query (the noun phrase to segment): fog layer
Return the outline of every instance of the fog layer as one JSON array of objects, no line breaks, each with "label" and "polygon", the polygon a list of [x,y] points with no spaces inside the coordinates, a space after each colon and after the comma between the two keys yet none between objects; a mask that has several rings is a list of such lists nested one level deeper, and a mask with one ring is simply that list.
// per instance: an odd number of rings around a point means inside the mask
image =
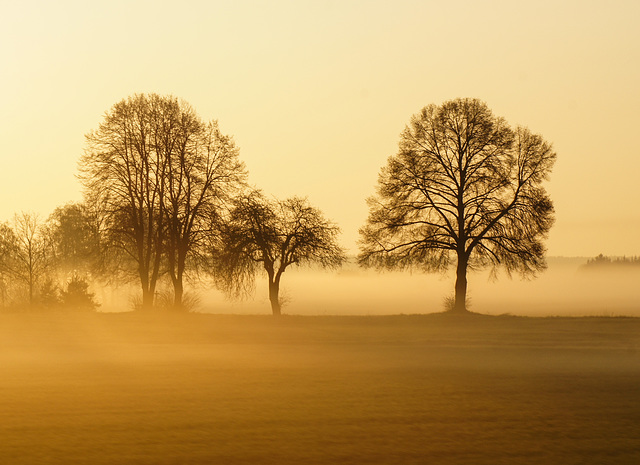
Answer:
[{"label": "fog layer", "polygon": [[[551,258],[547,270],[534,279],[522,280],[517,274],[510,278],[503,273],[495,279],[491,279],[488,271],[472,271],[468,274],[470,311],[495,315],[506,314],[534,316],[640,316],[640,270],[630,269],[599,271],[585,270],[582,266],[587,260],[582,258]],[[454,278],[453,272],[445,275],[401,272],[379,272],[361,269],[352,263],[337,272],[303,268],[288,269],[282,280],[283,313],[304,315],[370,315],[433,313],[445,310],[445,298],[453,296]],[[258,275],[254,295],[246,300],[234,302],[226,299],[222,293],[214,289],[201,289],[190,294],[197,297],[196,311],[211,313],[270,314],[266,278]],[[130,305],[130,299],[123,290],[117,299],[103,293],[103,311],[123,311]],[[136,288],[127,291],[135,295]]]}]

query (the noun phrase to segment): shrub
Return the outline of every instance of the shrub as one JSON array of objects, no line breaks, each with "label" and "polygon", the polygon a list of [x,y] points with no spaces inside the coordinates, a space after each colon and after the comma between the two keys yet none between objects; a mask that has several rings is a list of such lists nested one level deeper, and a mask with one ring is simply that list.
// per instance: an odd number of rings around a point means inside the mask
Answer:
[{"label": "shrub", "polygon": [[62,303],[65,307],[73,310],[88,311],[95,311],[99,305],[94,299],[94,293],[89,292],[88,288],[88,284],[86,280],[77,276],[73,276],[67,285],[67,289],[61,292],[61,299]]}]

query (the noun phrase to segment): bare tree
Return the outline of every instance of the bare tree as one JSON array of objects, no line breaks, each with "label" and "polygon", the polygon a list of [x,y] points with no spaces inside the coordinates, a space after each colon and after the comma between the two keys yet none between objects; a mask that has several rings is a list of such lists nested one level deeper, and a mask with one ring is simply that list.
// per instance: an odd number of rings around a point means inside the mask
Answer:
[{"label": "bare tree", "polygon": [[18,243],[14,231],[10,225],[6,223],[0,223],[0,307],[5,308],[9,299],[9,290],[11,286],[12,277]]},{"label": "bare tree", "polygon": [[308,204],[307,200],[295,197],[282,201],[268,201],[259,191],[254,191],[236,200],[228,221],[221,226],[221,238],[216,257],[218,269],[216,276],[220,285],[230,294],[238,296],[252,288],[257,271],[263,267],[268,277],[269,297],[273,314],[281,315],[281,304],[279,292],[282,275],[290,265],[313,264],[331,268],[340,266],[345,259],[345,253],[337,243],[339,228],[324,218],[321,212]]},{"label": "bare tree", "polygon": [[195,251],[208,216],[225,200],[227,190],[245,177],[244,166],[238,160],[238,152],[231,138],[220,133],[216,122],[204,124],[188,104],[173,97],[141,94],[123,100],[112,107],[97,130],[87,135],[87,150],[81,160],[81,178],[84,182],[87,203],[98,215],[103,245],[108,252],[108,268],[118,270],[125,275],[135,272],[142,288],[142,309],[152,308],[159,278],[167,271],[175,288],[175,306],[182,307],[183,280],[190,253]]},{"label": "bare tree", "polygon": [[86,275],[95,270],[100,250],[100,239],[97,221],[91,211],[83,203],[70,203],[56,209],[49,217],[45,226],[45,233],[51,246],[52,260],[52,265],[58,273],[67,276]]},{"label": "bare tree", "polygon": [[168,270],[174,289],[174,309],[183,309],[184,278],[188,263],[194,268],[201,262],[199,255],[203,250],[206,238],[211,232],[210,225],[212,219],[220,216],[220,212],[244,183],[246,175],[245,169],[238,157],[238,150],[231,137],[222,134],[216,121],[205,124],[194,121],[192,127],[183,131],[185,136],[174,150],[167,152],[168,164],[166,193],[163,199],[167,220],[167,238],[165,250]]},{"label": "bare tree", "polygon": [[376,195],[368,200],[370,212],[366,225],[360,230],[361,236],[359,261],[362,265],[389,269],[415,267],[428,271],[446,270],[456,258],[455,302],[451,311],[466,312],[467,272],[468,268],[491,266],[494,273],[500,265],[510,274],[515,271],[525,275],[533,275],[546,267],[544,241],[554,221],[552,203],[541,183],[548,178],[556,157],[551,145],[524,127],[511,128],[504,119],[494,116],[485,103],[475,99],[458,99],[446,102],[440,106],[430,105],[414,116],[402,134],[397,155],[391,156],[380,174]]},{"label": "bare tree", "polygon": [[35,293],[37,285],[46,272],[49,266],[49,259],[48,246],[43,233],[43,227],[39,220],[37,215],[32,213],[23,212],[14,216],[14,227],[15,245],[12,249],[13,255],[8,264],[11,276],[26,286],[28,290],[28,298],[30,306],[35,303]]},{"label": "bare tree", "polygon": [[118,264],[117,271],[136,274],[142,288],[142,309],[150,309],[153,305],[154,295],[161,268],[162,248],[166,225],[162,199],[165,193],[167,162],[164,152],[169,148],[165,146],[171,139],[166,133],[164,114],[173,106],[178,105],[177,100],[154,95],[136,95],[117,103],[105,114],[104,119],[97,130],[87,134],[87,148],[81,160],[81,178],[84,183],[87,203],[101,216],[106,248],[119,259],[111,262]]}]

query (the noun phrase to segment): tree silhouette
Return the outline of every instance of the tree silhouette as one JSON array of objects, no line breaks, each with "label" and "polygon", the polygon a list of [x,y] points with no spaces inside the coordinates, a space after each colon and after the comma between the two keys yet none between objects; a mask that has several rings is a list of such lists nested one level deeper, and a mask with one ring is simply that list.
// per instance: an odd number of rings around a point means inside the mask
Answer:
[{"label": "tree silhouette", "polygon": [[73,275],[67,284],[66,290],[62,290],[60,298],[60,302],[66,309],[84,311],[95,311],[99,305],[94,299],[94,294],[89,291],[89,287],[87,281],[81,277]]},{"label": "tree silhouette", "polygon": [[70,203],[55,209],[48,219],[45,228],[50,246],[52,265],[60,274],[65,275],[87,274],[96,269],[99,259],[100,245],[99,228],[95,217],[86,205],[79,203]]},{"label": "tree silhouette", "polygon": [[104,119],[97,130],[87,134],[87,148],[81,160],[81,178],[85,184],[86,200],[102,218],[102,235],[110,253],[119,259],[111,261],[119,266],[112,271],[136,273],[142,288],[142,309],[151,308],[160,271],[162,242],[165,232],[161,200],[164,190],[164,175],[166,167],[163,151],[167,135],[163,133],[163,114],[168,102],[156,95],[137,95],[116,103],[105,115]]},{"label": "tree silhouette", "polygon": [[9,300],[9,291],[12,281],[18,242],[13,229],[8,223],[0,223],[0,304],[2,308],[5,308]]},{"label": "tree silhouette", "polygon": [[207,237],[211,232],[211,223],[221,215],[220,210],[225,208],[231,197],[243,185],[246,174],[244,166],[238,158],[238,150],[232,138],[221,133],[216,121],[206,124],[193,120],[191,131],[184,131],[186,136],[178,150],[167,152],[166,192],[163,198],[163,206],[167,219],[165,251],[167,258],[167,267],[174,289],[174,309],[183,310],[184,276],[188,265],[195,267],[202,263],[202,255]]},{"label": "tree silhouette", "polygon": [[43,226],[35,213],[22,212],[14,216],[14,230],[15,245],[11,247],[13,256],[8,261],[10,273],[13,278],[27,286],[29,305],[33,305],[35,301],[37,285],[44,276],[50,266],[50,263],[46,237],[43,233]]},{"label": "tree silhouette", "polygon": [[494,273],[500,265],[510,274],[515,271],[525,275],[532,275],[546,267],[544,240],[553,223],[553,205],[541,183],[547,179],[556,158],[551,146],[539,136],[522,127],[511,128],[504,119],[494,116],[485,103],[475,99],[459,99],[446,102],[440,106],[429,105],[413,117],[401,136],[398,153],[390,158],[380,173],[376,195],[368,200],[370,213],[366,224],[361,230],[359,263],[363,265],[390,269],[417,268],[427,271],[446,270],[456,258],[456,274],[454,312],[466,312],[467,272],[469,268],[491,266]]},{"label": "tree silhouette", "polygon": [[87,150],[81,160],[81,177],[84,183],[87,203],[98,215],[102,239],[109,253],[110,268],[122,272],[124,276],[135,274],[142,286],[142,309],[152,308],[157,284],[163,272],[169,271],[174,287],[176,304],[181,305],[184,274],[188,256],[198,242],[201,225],[224,198],[222,192],[245,176],[243,165],[237,159],[238,153],[231,139],[221,134],[215,122],[204,124],[189,105],[174,98],[140,94],[118,102],[106,114],[98,129],[87,135]]},{"label": "tree silhouette", "polygon": [[273,315],[281,315],[281,304],[279,293],[282,275],[290,265],[317,264],[323,267],[339,267],[345,259],[344,251],[337,243],[338,228],[323,217],[321,212],[308,204],[307,200],[296,197],[281,201],[269,201],[257,190],[237,199],[228,219],[222,226],[215,259],[218,270],[216,276],[221,287],[236,297],[252,288],[256,272],[262,267],[268,275],[269,297]]}]

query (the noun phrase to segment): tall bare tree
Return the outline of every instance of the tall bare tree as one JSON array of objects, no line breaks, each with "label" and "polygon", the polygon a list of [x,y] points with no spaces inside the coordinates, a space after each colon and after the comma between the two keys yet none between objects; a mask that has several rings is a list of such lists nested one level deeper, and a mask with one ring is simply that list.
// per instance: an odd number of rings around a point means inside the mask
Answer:
[{"label": "tall bare tree", "polygon": [[225,190],[245,176],[244,167],[238,160],[238,152],[230,138],[221,134],[216,123],[204,124],[188,104],[173,97],[141,94],[130,97],[114,105],[96,131],[87,134],[87,149],[81,160],[81,177],[84,182],[87,202],[98,214],[103,242],[109,252],[109,264],[125,273],[135,271],[142,288],[142,309],[152,308],[158,280],[164,272],[168,271],[175,289],[175,304],[181,305],[183,290],[183,279],[190,252],[194,251],[203,219],[213,214],[211,210],[223,200]]},{"label": "tall bare tree", "polygon": [[[117,103],[105,114],[104,119],[97,130],[87,134],[87,148],[81,160],[81,177],[84,183],[87,203],[93,205],[103,218],[104,236],[111,251],[116,253],[126,263],[118,270],[126,272],[135,269],[142,288],[142,309],[152,308],[157,281],[160,274],[162,244],[165,226],[161,199],[164,193],[165,183],[166,161],[163,156],[162,138],[163,122],[162,117],[164,108],[171,102],[156,95],[136,95]],[[132,262],[133,267],[125,265]]]},{"label": "tall bare tree", "polygon": [[168,270],[174,289],[174,308],[179,310],[183,308],[184,277],[188,265],[195,267],[202,262],[201,257],[207,237],[211,232],[211,223],[221,215],[220,210],[224,208],[244,183],[246,175],[244,166],[238,157],[238,150],[231,137],[222,134],[216,121],[205,124],[199,123],[190,130],[184,130],[185,137],[172,152],[167,152],[168,164],[166,193],[163,199],[167,220],[167,241],[165,249]]},{"label": "tall bare tree", "polygon": [[515,271],[525,275],[533,275],[546,267],[544,241],[554,221],[552,203],[542,184],[548,177],[556,157],[551,145],[524,127],[511,128],[504,119],[494,116],[485,103],[475,99],[458,99],[446,102],[440,106],[430,105],[414,116],[402,134],[397,154],[389,158],[379,177],[377,195],[369,199],[370,213],[366,224],[361,230],[359,262],[363,265],[389,269],[415,267],[428,271],[446,270],[456,260],[455,302],[451,311],[466,312],[467,270],[471,267],[491,266],[494,273],[500,265],[510,274]]},{"label": "tall bare tree", "polygon": [[308,200],[295,197],[282,201],[269,201],[257,190],[237,199],[230,215],[229,221],[222,225],[221,240],[217,250],[218,282],[229,293],[238,296],[253,286],[256,272],[261,268],[267,273],[269,296],[273,315],[281,315],[281,304],[279,293],[282,275],[290,265],[317,264],[323,267],[335,268],[341,265],[345,259],[345,252],[337,243],[339,228],[324,218],[319,210],[309,205]]}]

